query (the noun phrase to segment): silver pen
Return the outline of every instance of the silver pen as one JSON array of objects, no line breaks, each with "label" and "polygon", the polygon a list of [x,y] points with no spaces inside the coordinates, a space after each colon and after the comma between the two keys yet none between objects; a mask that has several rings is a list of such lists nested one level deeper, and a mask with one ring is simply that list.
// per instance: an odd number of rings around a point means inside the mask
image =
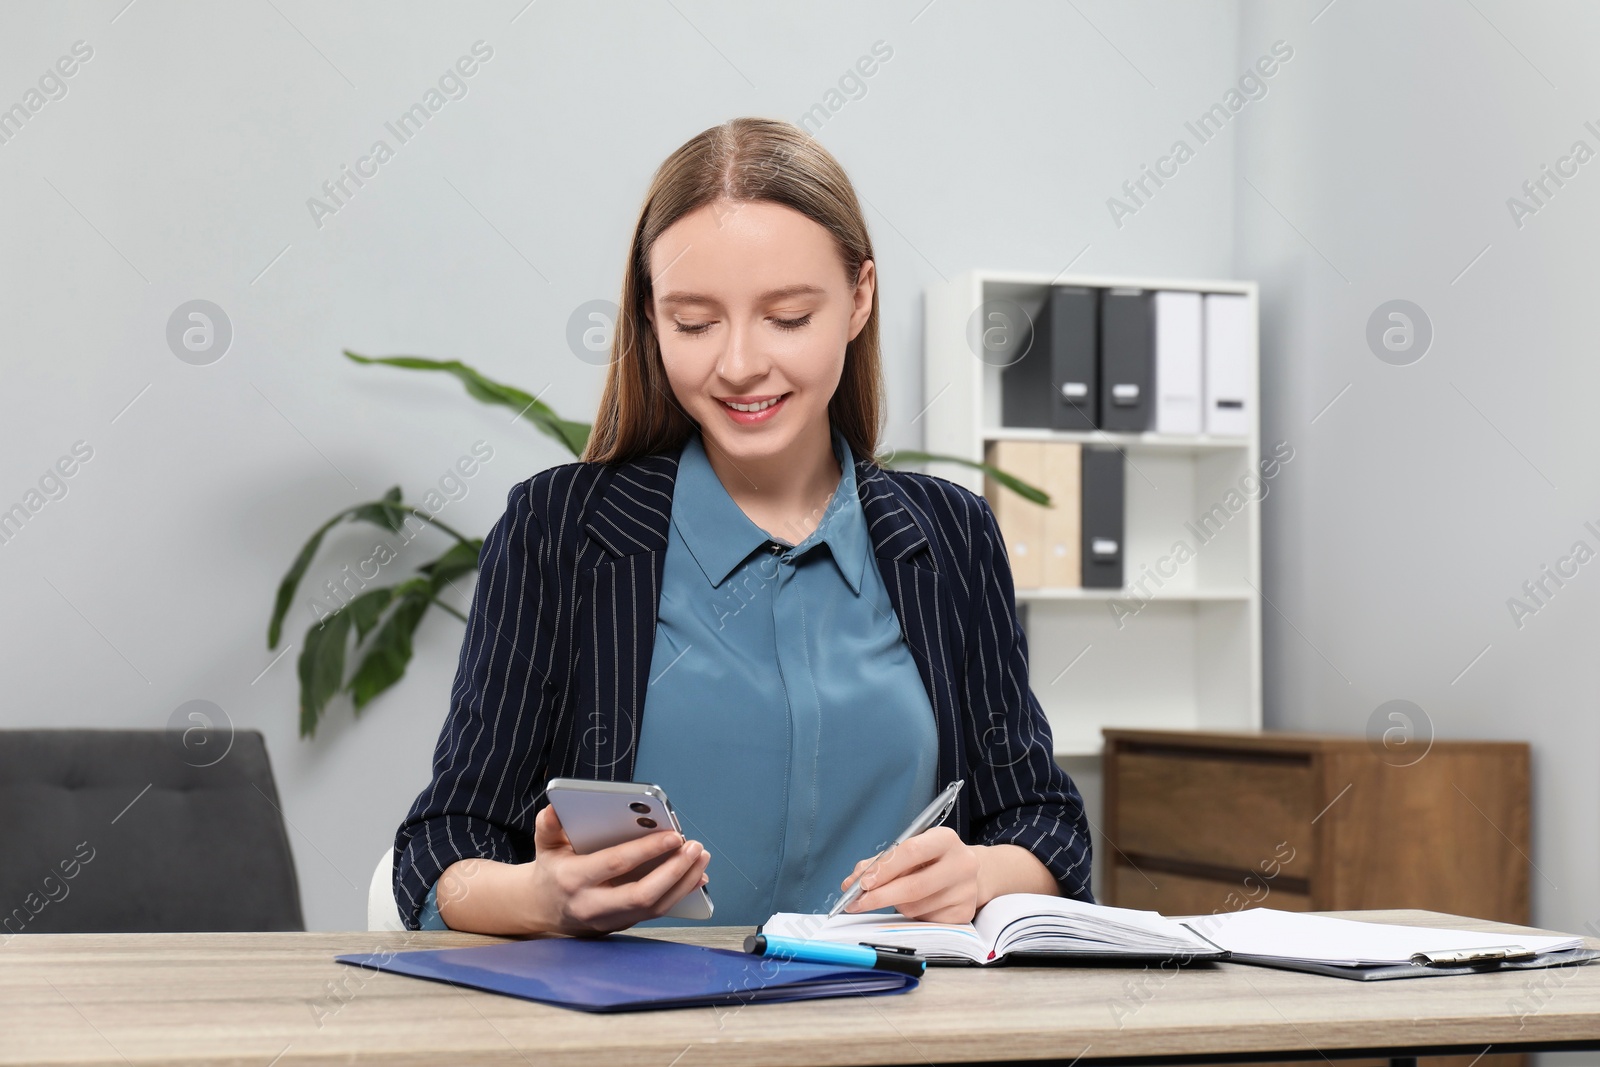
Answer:
[{"label": "silver pen", "polygon": [[[885,852],[942,822],[954,806],[956,797],[963,785],[965,780],[956,780],[936,797],[893,842]],[[861,879],[857,880],[828,911],[827,919],[835,917],[862,892]],[[879,853],[874,862],[885,854]]]}]

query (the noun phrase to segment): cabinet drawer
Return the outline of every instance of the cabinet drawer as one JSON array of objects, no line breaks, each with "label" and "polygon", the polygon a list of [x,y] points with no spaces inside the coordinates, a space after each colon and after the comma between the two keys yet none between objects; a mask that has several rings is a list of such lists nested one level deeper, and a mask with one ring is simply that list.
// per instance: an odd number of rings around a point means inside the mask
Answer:
[{"label": "cabinet drawer", "polygon": [[1118,907],[1159,912],[1164,915],[1205,915],[1230,912],[1256,906],[1297,912],[1310,910],[1310,899],[1305,893],[1287,890],[1261,874],[1224,879],[1180,874],[1149,868],[1136,869],[1117,862],[1111,870],[1112,886],[1111,901]]},{"label": "cabinet drawer", "polygon": [[1255,871],[1309,878],[1314,862],[1313,818],[1317,815],[1315,782],[1309,758],[1232,757],[1188,752],[1117,751],[1114,755],[1116,780],[1114,845],[1138,864],[1139,856],[1185,861],[1244,874]]}]

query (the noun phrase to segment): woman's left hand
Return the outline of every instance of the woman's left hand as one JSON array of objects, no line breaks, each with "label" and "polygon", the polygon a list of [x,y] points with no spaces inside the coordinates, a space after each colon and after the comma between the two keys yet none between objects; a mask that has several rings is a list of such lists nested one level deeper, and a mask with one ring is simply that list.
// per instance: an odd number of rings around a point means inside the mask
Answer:
[{"label": "woman's left hand", "polygon": [[849,913],[867,912],[891,906],[909,918],[950,923],[970,922],[984,901],[979,884],[982,846],[966,846],[951,827],[935,827],[885,851],[881,856],[860,861],[840,888],[845,891],[859,877],[863,882],[863,891],[845,910]]}]

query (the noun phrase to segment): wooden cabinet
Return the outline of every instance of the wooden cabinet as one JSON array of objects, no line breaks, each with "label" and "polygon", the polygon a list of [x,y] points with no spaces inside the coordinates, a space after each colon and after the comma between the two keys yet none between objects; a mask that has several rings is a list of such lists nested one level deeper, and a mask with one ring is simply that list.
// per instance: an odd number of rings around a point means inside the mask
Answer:
[{"label": "wooden cabinet", "polygon": [[[1258,906],[1294,911],[1417,908],[1525,925],[1529,922],[1530,836],[1529,747],[1526,743],[1439,741],[1398,754],[1359,737],[1261,733],[1217,733],[1105,729],[1105,828],[1095,846],[1106,859],[1103,903],[1176,915],[1208,914]],[[1525,1055],[1422,1058],[1420,1067],[1523,1067]],[[1354,1067],[1385,1067],[1384,1061],[1340,1061]]]},{"label": "wooden cabinet", "polygon": [[1430,747],[1409,746],[1403,757],[1363,738],[1295,734],[1178,732],[1106,729],[1104,839],[1096,842],[1106,861],[1105,903],[1175,914],[1200,914],[1258,906],[1295,910],[1418,908],[1521,924],[1528,923],[1530,882],[1529,747],[1519,742],[1434,741]]}]

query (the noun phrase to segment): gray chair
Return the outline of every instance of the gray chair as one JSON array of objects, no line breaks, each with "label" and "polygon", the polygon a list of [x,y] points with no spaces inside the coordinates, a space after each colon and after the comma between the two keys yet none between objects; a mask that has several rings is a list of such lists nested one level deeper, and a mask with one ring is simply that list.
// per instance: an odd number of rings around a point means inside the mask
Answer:
[{"label": "gray chair", "polygon": [[258,731],[186,730],[0,730],[0,935],[51,932],[279,931],[305,929],[297,878],[264,740]]}]

